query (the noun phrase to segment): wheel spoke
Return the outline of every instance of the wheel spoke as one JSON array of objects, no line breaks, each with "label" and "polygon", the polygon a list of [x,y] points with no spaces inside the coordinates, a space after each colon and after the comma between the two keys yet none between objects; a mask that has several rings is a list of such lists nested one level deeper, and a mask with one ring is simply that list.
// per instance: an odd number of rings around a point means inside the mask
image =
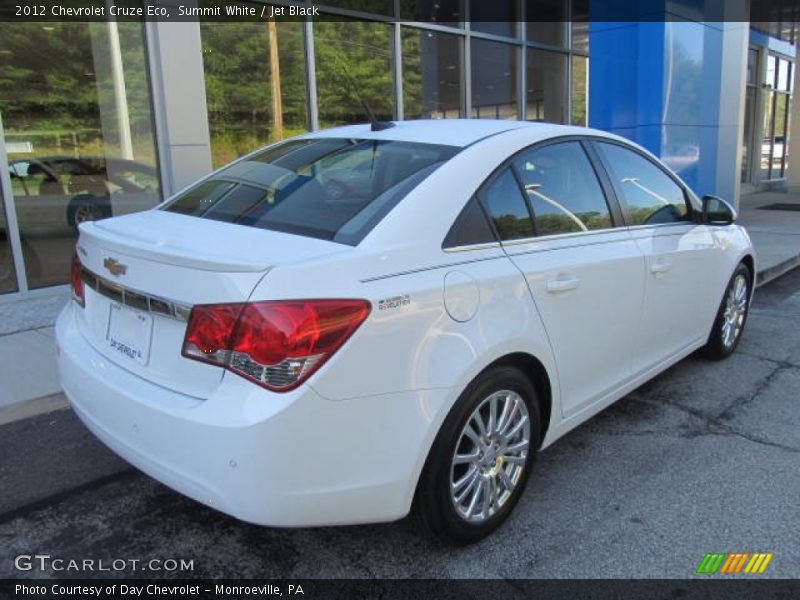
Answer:
[{"label": "wheel spoke", "polygon": [[501,469],[498,473],[498,478],[505,489],[511,492],[515,486],[506,472],[506,471]]},{"label": "wheel spoke", "polygon": [[477,502],[479,498],[484,487],[485,481],[483,478],[478,478],[478,484],[473,487],[472,495],[466,513],[468,519],[472,516],[477,506]]},{"label": "wheel spoke", "polygon": [[507,422],[509,415],[509,413],[514,403],[507,394],[504,399],[503,408],[498,422],[497,429],[498,432],[502,432]]},{"label": "wheel spoke", "polygon": [[514,444],[510,445],[506,447],[506,453],[512,453],[526,451],[529,446],[529,442],[527,439],[523,439],[523,440]]},{"label": "wheel spoke", "polygon": [[483,486],[482,493],[482,499],[481,516],[484,518],[489,517],[488,516],[492,501],[492,488],[493,478],[489,477],[485,482]]},{"label": "wheel spoke", "polygon": [[476,469],[471,475],[466,486],[455,497],[456,503],[461,504],[464,500],[464,499],[472,493],[474,494],[474,490],[477,486],[475,485],[480,482],[480,477]]},{"label": "wheel spoke", "polygon": [[474,481],[478,474],[478,470],[476,467],[472,467],[458,480],[452,484],[453,491],[457,493],[461,490],[466,486]]},{"label": "wheel spoke", "polygon": [[489,436],[493,435],[496,429],[497,421],[497,395],[495,394],[490,398],[489,403],[489,420],[488,425],[487,432]]},{"label": "wheel spoke", "polygon": [[507,419],[504,425],[504,429],[500,431],[500,434],[505,437],[507,437],[507,430],[511,423],[513,423],[517,413],[519,410],[521,400],[517,396],[513,400],[513,406]]},{"label": "wheel spoke", "polygon": [[468,454],[456,454],[453,461],[453,464],[456,465],[471,463],[476,460],[480,457],[480,453],[477,449],[473,452]]},{"label": "wheel spoke", "polygon": [[472,422],[476,423],[480,437],[485,439],[487,437],[487,433],[486,426],[483,420],[482,416],[479,411],[475,411],[472,417]]},{"label": "wheel spoke", "polygon": [[478,433],[472,428],[471,424],[468,423],[463,432],[463,434],[473,442],[476,448],[480,448],[483,444]]},{"label": "wheel spoke", "polygon": [[505,434],[505,439],[509,440],[514,438],[514,437],[524,426],[528,421],[528,416],[524,416],[519,419],[515,425]]}]

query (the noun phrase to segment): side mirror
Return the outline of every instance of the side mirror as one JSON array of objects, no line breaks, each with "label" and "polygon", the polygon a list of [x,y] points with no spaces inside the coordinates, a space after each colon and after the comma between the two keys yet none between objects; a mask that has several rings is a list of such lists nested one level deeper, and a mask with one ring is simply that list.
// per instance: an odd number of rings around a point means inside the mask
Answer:
[{"label": "side mirror", "polygon": [[714,225],[730,225],[736,220],[737,216],[736,210],[726,201],[717,196],[711,195],[705,195],[702,200],[702,211],[703,223]]}]

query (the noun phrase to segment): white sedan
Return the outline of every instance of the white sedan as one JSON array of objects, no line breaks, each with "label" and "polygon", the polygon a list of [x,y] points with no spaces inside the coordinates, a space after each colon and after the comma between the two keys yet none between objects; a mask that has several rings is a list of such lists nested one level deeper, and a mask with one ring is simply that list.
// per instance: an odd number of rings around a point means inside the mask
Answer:
[{"label": "white sedan", "polygon": [[[72,274],[73,301],[60,315],[56,330],[61,382],[77,414],[100,439],[135,466],[182,493],[245,521],[272,526],[312,526],[390,521],[414,512],[434,535],[456,545],[476,541],[501,525],[518,501],[539,451],[638,386],[696,350],[719,360],[735,350],[747,318],[755,272],[752,244],[729,205],[712,195],[701,200],[674,174],[643,149],[619,137],[584,128],[508,121],[454,120],[357,125],[316,132],[263,148],[216,172],[152,210],[81,225]],[[359,167],[360,193],[326,194],[323,183],[352,165]]]}]

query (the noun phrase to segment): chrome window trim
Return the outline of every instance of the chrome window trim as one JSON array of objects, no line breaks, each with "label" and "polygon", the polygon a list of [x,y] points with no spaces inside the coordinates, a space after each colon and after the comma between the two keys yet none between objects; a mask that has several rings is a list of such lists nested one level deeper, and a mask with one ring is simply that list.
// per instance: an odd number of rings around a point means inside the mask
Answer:
[{"label": "chrome window trim", "polygon": [[488,249],[501,248],[501,243],[496,241],[492,242],[488,242],[456,246],[444,248],[443,249],[444,252],[464,252],[476,250],[484,250]]},{"label": "chrome window trim", "polygon": [[554,240],[558,240],[612,233],[620,233],[626,229],[623,227],[609,227],[595,230],[542,235],[503,241],[501,245],[505,247],[538,242],[544,242]]},{"label": "chrome window trim", "polygon": [[111,300],[138,310],[142,310],[154,315],[159,315],[187,323],[192,306],[174,301],[166,298],[145,293],[119,284],[96,275],[90,271],[86,267],[82,267],[81,278],[84,283],[97,293]]}]

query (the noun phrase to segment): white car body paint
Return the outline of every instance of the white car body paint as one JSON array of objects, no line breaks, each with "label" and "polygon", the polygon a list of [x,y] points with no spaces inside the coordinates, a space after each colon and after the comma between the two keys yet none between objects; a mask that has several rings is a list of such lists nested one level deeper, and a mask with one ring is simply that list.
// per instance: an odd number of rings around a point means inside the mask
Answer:
[{"label": "white car body paint", "polygon": [[[355,246],[153,210],[80,226],[79,257],[85,269],[103,279],[185,310],[199,304],[309,298],[362,298],[373,304],[368,318],[335,355],[298,388],[283,393],[271,392],[231,372],[181,356],[186,320],[154,313],[147,365],[111,350],[108,340],[112,299],[87,288],[85,309],[71,301],[56,325],[61,383],[77,414],[100,439],[135,466],[182,493],[243,520],[273,526],[304,526],[389,521],[408,514],[420,472],[442,422],[469,382],[496,360],[517,352],[536,357],[548,375],[552,405],[542,448],[705,343],[730,274],[753,250],[745,231],[736,225],[720,227],[689,223],[646,227],[624,227],[458,249],[442,249],[442,241],[469,198],[507,157],[537,142],[560,136],[587,136],[625,141],[604,132],[556,125],[471,120],[399,123],[390,129],[373,133],[368,126],[351,126],[300,136],[412,141],[466,146],[422,181]],[[126,273],[114,277],[103,264],[110,255],[127,266]],[[601,347],[586,341],[603,339]]]}]

